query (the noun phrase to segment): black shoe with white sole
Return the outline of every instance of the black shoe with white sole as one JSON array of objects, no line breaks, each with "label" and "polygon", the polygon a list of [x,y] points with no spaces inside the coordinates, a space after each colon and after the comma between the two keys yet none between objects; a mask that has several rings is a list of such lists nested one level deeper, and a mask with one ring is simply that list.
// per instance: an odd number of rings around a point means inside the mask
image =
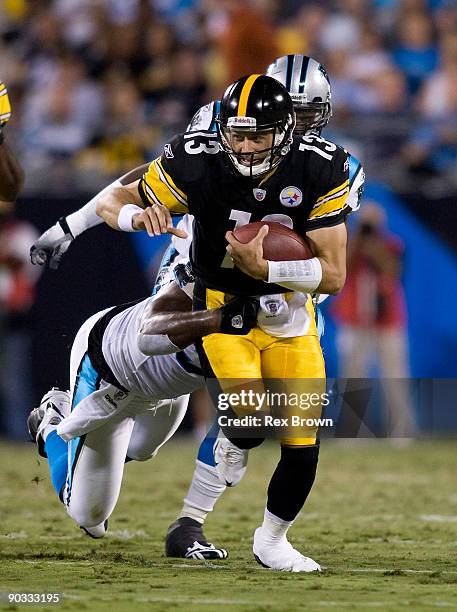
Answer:
[{"label": "black shoe with white sole", "polygon": [[225,559],[228,557],[228,553],[225,549],[217,548],[212,544],[207,541],[203,533],[202,525],[192,518],[187,517],[183,517],[178,519],[169,527],[165,542],[165,553],[167,557],[184,558],[198,560],[208,560]]}]

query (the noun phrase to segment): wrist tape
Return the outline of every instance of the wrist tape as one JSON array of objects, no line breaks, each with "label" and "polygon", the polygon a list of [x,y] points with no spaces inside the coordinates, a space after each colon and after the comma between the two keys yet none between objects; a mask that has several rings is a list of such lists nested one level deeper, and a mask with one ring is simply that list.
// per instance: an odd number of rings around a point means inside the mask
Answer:
[{"label": "wrist tape", "polygon": [[134,204],[127,204],[122,207],[119,213],[117,222],[119,229],[126,232],[131,232],[138,231],[140,230],[135,230],[132,226],[132,222],[134,215],[143,213],[144,211],[142,208]]},{"label": "wrist tape", "polygon": [[322,267],[318,258],[314,258],[305,260],[281,261],[268,261],[268,283],[275,283],[295,291],[301,291],[306,293],[314,291],[320,285],[322,278]]}]

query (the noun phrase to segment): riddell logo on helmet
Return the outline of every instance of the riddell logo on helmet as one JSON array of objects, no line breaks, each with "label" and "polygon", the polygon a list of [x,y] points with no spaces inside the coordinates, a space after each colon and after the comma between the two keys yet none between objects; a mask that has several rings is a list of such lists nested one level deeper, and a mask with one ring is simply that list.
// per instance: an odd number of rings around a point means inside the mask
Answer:
[{"label": "riddell logo on helmet", "polygon": [[245,127],[256,128],[257,124],[256,118],[252,117],[243,116],[241,117],[231,117],[228,119],[227,126],[230,127]]}]

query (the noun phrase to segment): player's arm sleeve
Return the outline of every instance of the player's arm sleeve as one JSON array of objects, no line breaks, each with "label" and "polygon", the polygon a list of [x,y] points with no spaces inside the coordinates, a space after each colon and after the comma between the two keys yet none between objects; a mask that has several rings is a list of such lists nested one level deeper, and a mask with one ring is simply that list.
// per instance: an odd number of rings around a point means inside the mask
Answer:
[{"label": "player's arm sleeve", "polygon": [[214,101],[204,106],[203,106],[195,113],[187,127],[186,132],[197,131],[215,131],[216,122],[216,118],[219,111],[220,101]]},{"label": "player's arm sleeve", "polygon": [[364,170],[359,160],[351,154],[348,154],[349,174],[349,184],[348,205],[350,209],[349,212],[351,213],[356,211],[360,208],[360,204],[364,189],[365,179],[365,175]]},{"label": "player's arm sleeve", "polygon": [[319,174],[320,178],[313,207],[310,213],[306,226],[306,231],[310,231],[324,227],[331,227],[339,224],[343,222],[351,210],[348,199],[349,193],[349,164],[347,152],[340,148],[338,148],[332,160],[323,169]]},{"label": "player's arm sleeve", "polygon": [[152,161],[139,183],[138,188],[141,198],[145,206],[152,206],[156,204],[165,206],[172,214],[181,215],[188,213],[188,199],[185,180],[179,178],[185,169],[185,159],[181,152],[181,148],[180,137],[176,137],[170,144],[165,145],[164,154]]}]

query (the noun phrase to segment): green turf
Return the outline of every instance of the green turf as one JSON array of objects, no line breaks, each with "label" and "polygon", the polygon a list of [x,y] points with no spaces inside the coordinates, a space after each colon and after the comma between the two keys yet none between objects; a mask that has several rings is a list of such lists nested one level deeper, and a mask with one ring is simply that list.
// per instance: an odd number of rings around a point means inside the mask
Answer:
[{"label": "green turf", "polygon": [[[89,539],[70,520],[52,490],[45,460],[38,462],[33,446],[0,445],[0,592],[62,592],[65,598],[61,605],[27,606],[34,610],[133,610],[137,612],[149,610],[314,610],[328,608],[339,610],[426,610],[440,608],[457,609],[457,487],[455,442],[422,442],[401,448],[382,441],[346,444],[331,442],[323,443],[317,481],[306,508],[290,532],[290,539],[298,548],[321,563],[326,570],[319,575],[277,573],[260,568],[250,553],[253,530],[261,522],[267,483],[277,458],[277,448],[271,443],[252,452],[247,477],[238,487],[227,492],[205,526],[209,539],[228,548],[231,556],[225,561],[208,563],[164,558],[163,537],[169,523],[174,520],[191,477],[196,446],[189,441],[177,439],[162,449],[157,458],[144,464],[127,464],[121,497],[110,522],[110,535],[100,542]],[[25,609],[3,603],[6,609]]]}]

